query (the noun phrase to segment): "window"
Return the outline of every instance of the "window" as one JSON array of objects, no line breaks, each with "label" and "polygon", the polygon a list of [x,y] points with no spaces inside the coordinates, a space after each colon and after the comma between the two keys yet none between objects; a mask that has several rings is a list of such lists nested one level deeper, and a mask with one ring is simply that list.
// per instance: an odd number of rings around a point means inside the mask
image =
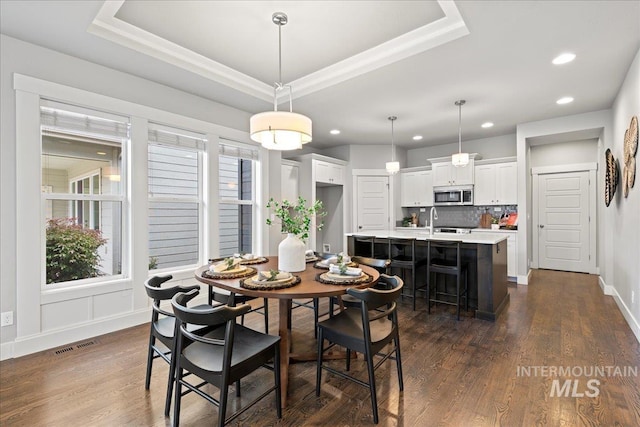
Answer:
[{"label": "window", "polygon": [[201,168],[205,137],[195,133],[154,124],[150,124],[149,131],[148,160],[149,228],[149,270],[191,266],[200,263],[202,202]]},{"label": "window", "polygon": [[227,256],[241,252],[249,253],[253,251],[254,226],[255,182],[255,162],[259,155],[254,148],[237,145],[231,145],[221,142],[219,154],[219,216],[220,256]]},{"label": "window", "polygon": [[45,282],[47,286],[63,283],[74,284],[105,280],[122,273],[124,186],[120,176],[124,161],[123,153],[129,137],[129,123],[127,118],[65,104],[41,100],[41,180],[44,226],[46,236],[45,249]]}]

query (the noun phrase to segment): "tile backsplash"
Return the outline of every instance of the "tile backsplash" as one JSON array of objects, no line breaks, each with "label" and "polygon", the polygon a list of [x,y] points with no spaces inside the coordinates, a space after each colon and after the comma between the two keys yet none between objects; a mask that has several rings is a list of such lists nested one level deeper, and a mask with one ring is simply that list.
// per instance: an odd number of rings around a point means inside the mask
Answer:
[{"label": "tile backsplash", "polygon": [[[517,205],[504,205],[502,206],[449,206],[437,207],[438,219],[434,220],[435,226],[479,227],[480,219],[481,215],[486,212],[496,217],[500,217],[504,213],[517,212]],[[420,212],[420,208],[403,208],[403,215],[409,217],[413,213],[419,214],[419,227],[427,225],[429,219],[430,207],[427,207],[425,212]],[[398,221],[397,225],[401,226],[403,221]]]}]

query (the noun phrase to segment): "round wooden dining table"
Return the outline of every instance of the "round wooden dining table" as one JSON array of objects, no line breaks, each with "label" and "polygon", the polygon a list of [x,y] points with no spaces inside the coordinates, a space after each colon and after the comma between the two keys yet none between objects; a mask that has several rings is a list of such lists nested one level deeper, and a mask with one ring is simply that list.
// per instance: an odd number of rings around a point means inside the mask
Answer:
[{"label": "round wooden dining table", "polygon": [[[341,284],[327,284],[317,281],[316,278],[319,274],[328,271],[314,267],[314,263],[307,263],[305,271],[292,273],[300,278],[300,283],[288,288],[269,290],[262,290],[250,289],[241,287],[241,282],[245,278],[221,279],[203,278],[202,273],[209,269],[209,265],[196,269],[195,278],[200,282],[209,286],[223,289],[235,294],[241,294],[260,298],[279,299],[279,329],[281,357],[280,364],[282,406],[286,407],[288,387],[289,367],[290,362],[296,359],[301,360],[306,358],[299,355],[294,355],[291,351],[291,308],[293,299],[300,299],[319,298],[344,295],[349,287],[364,288],[371,287],[377,283],[380,273],[373,268],[362,265],[358,266],[372,278],[370,282],[355,285]],[[259,271],[278,270],[278,257],[265,257],[269,260],[265,263],[249,265]],[[315,357],[305,357],[309,360],[315,360]]]}]

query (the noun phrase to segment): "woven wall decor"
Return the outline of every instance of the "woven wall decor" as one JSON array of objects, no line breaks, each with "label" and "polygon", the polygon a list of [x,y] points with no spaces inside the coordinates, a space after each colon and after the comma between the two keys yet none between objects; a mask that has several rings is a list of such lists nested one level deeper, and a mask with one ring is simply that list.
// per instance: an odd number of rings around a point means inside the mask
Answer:
[{"label": "woven wall decor", "polygon": [[618,167],[617,162],[613,156],[610,149],[607,149],[605,153],[606,162],[605,179],[605,205],[608,207],[615,194],[617,186],[618,176]]},{"label": "woven wall decor", "polygon": [[636,156],[638,145],[638,121],[637,116],[632,116],[629,127],[625,132],[624,141],[624,151],[623,160],[624,164],[622,178],[623,194],[625,198],[628,197],[629,189],[633,187],[635,182],[636,162],[635,156]]}]

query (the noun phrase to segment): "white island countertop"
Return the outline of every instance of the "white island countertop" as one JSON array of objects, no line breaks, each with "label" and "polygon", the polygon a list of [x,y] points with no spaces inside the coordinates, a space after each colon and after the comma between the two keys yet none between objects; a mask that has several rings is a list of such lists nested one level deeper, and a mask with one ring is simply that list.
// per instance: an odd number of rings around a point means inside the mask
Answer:
[{"label": "white island countertop", "polygon": [[486,232],[465,234],[443,233],[435,233],[431,236],[427,230],[369,230],[356,233],[346,233],[346,237],[353,236],[371,236],[379,238],[413,238],[424,241],[433,240],[458,242],[474,244],[486,244],[491,245],[496,244],[508,238],[508,233],[494,233]]}]

